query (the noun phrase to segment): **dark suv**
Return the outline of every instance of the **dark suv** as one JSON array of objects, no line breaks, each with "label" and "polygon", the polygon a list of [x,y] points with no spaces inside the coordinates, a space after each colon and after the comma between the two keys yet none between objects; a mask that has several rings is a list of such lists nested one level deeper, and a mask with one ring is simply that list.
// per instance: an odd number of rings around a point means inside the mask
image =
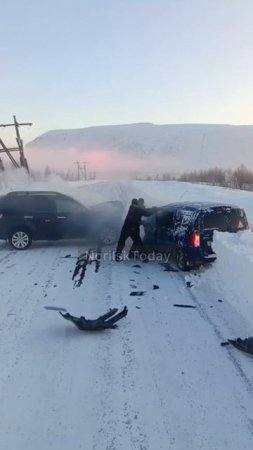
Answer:
[{"label": "dark suv", "polygon": [[249,228],[248,222],[244,210],[236,206],[204,202],[186,202],[172,204],[159,208],[154,215],[144,220],[145,237],[144,242],[149,249],[154,249],[174,255],[179,269],[186,270],[199,266],[203,264],[212,262],[216,259],[216,255],[212,248],[213,232],[215,230],[226,232],[235,232]]},{"label": "dark suv", "polygon": [[9,193],[0,198],[0,239],[8,239],[11,246],[17,250],[23,250],[29,247],[33,240],[50,240],[63,239],[84,238],[88,237],[95,238],[103,245],[115,244],[122,223],[123,207],[122,202],[105,202],[88,209],[72,198],[57,192],[43,191],[19,191]]}]

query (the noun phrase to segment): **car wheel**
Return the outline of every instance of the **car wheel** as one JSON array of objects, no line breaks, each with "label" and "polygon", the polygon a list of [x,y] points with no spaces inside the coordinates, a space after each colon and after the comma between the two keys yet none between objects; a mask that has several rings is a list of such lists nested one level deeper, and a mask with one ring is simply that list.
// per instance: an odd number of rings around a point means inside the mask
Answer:
[{"label": "car wheel", "polygon": [[188,266],[186,257],[184,252],[182,248],[178,248],[176,254],[176,262],[179,269],[183,271],[187,271],[189,268]]},{"label": "car wheel", "polygon": [[112,245],[116,243],[118,235],[118,232],[116,228],[114,227],[109,225],[105,225],[100,231],[99,236],[99,242],[104,245]]},{"label": "car wheel", "polygon": [[18,228],[9,233],[8,240],[10,246],[16,250],[24,250],[30,247],[32,240],[31,232],[27,230]]}]

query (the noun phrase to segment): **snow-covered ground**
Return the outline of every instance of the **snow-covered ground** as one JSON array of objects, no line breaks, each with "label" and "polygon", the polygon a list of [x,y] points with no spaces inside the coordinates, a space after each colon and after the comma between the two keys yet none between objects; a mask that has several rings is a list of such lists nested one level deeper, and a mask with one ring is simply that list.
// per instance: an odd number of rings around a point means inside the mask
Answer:
[{"label": "snow-covered ground", "polygon": [[[0,448],[4,450],[65,450],[74,449],[97,450],[169,450],[215,450],[253,450],[253,385],[252,358],[231,347],[221,347],[220,343],[228,338],[253,336],[253,234],[249,230],[236,235],[217,233],[213,242],[219,259],[210,267],[189,273],[165,271],[163,266],[154,262],[147,263],[102,261],[97,273],[93,264],[88,266],[82,287],[75,287],[72,278],[77,256],[87,248],[86,242],[35,243],[32,248],[24,252],[11,251],[3,241],[0,245],[0,365]],[[95,201],[120,199],[127,205],[132,197],[144,197],[149,206],[183,200],[212,200],[233,203],[245,208],[249,220],[253,223],[253,193],[242,192],[204,186],[172,182],[103,182],[70,186],[52,178],[47,184],[27,181],[25,176],[17,182],[5,179],[0,195],[11,189],[51,189],[69,193],[88,205]],[[122,308],[125,304],[129,308],[128,316],[120,321],[118,329],[91,334],[79,331],[70,323],[63,320],[58,312],[47,310],[45,306],[57,306],[65,308],[72,314],[95,318],[111,307]],[[173,304],[187,304],[197,307],[190,309],[176,308]],[[143,296],[130,296],[131,291],[145,291]]]}]

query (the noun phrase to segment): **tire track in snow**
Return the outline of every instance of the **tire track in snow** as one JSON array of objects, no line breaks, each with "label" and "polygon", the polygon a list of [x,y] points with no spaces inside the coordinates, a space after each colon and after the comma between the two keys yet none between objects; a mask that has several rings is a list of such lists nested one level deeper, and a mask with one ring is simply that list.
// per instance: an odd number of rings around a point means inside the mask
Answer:
[{"label": "tire track in snow", "polygon": [[[144,424],[142,422],[139,409],[136,400],[137,389],[136,384],[136,376],[135,367],[137,362],[134,354],[132,336],[130,328],[121,338],[123,354],[123,359],[121,379],[121,388],[125,398],[122,408],[126,433],[129,437],[131,444],[131,448],[146,450],[146,449],[150,448]],[[130,391],[132,393],[130,402],[129,395]]]},{"label": "tire track in snow", "polygon": [[[36,259],[31,257],[31,253],[21,254],[16,251],[16,262],[11,267],[3,266],[6,270],[5,277],[1,277],[1,284],[5,285],[9,284],[8,300],[5,299],[5,312],[3,312],[0,324],[0,333],[1,341],[6,343],[5,348],[2,348],[1,357],[5,363],[0,375],[1,383],[3,383],[10,379],[13,368],[17,366],[24,353],[23,345],[25,338],[31,327],[33,321],[38,309],[38,305],[44,296],[42,295],[52,282],[57,268],[60,263],[59,256],[63,250],[59,249],[55,253],[54,249],[52,263],[48,268],[48,253],[44,250],[36,251]],[[44,277],[48,279],[43,288],[34,283],[35,276],[39,280]],[[22,282],[27,276],[27,283]],[[22,266],[19,265],[22,259]],[[31,283],[28,282],[31,278]],[[20,289],[19,285],[23,286]]]},{"label": "tire track in snow", "polygon": [[[217,337],[220,343],[226,339],[224,336],[224,330],[231,330],[233,335],[237,333],[235,331],[227,319],[224,315],[223,311],[219,310],[219,317],[211,317],[210,309],[208,311],[206,304],[203,304],[199,298],[198,292],[191,289],[189,289],[189,294],[197,308],[196,310],[203,320],[210,325],[214,333]],[[247,392],[253,400],[253,381],[250,377],[246,372],[238,358],[236,356],[235,350],[230,346],[223,349],[227,357],[233,365],[236,372],[244,385]],[[240,408],[244,417],[248,424],[248,429],[253,436],[253,418],[249,417],[247,410],[243,404],[241,396],[238,396],[238,405]],[[208,297],[218,298],[222,294],[217,295],[212,286],[209,286],[208,293]],[[178,273],[177,275],[183,282],[185,285],[185,282],[182,274]],[[243,321],[243,318],[240,317],[240,320]],[[220,328],[223,324],[223,330]],[[194,282],[194,279],[191,280]]]},{"label": "tire track in snow", "polygon": [[[202,318],[211,326],[215,334],[219,340],[221,342],[225,340],[224,333],[220,328],[220,327],[214,319],[210,317],[210,312],[208,315],[208,311],[201,301],[199,301],[197,295],[195,295],[193,290],[189,289],[189,293],[194,303],[197,307],[197,311]],[[243,381],[248,392],[253,400],[253,383],[247,376],[244,372],[239,362],[234,355],[234,351],[231,350],[231,347],[227,347],[226,350],[229,358]],[[227,327],[231,329],[230,324],[226,319],[221,313],[222,320],[227,329]],[[178,274],[180,280],[181,280],[185,283],[181,276]],[[214,294],[213,297],[219,297]],[[212,288],[210,286],[211,291]],[[210,291],[209,292],[210,297]]]},{"label": "tire track in snow", "polygon": [[[138,323],[138,316],[142,316],[142,312],[137,312],[135,304],[139,299],[128,296],[131,290],[130,286],[134,271],[133,263],[115,266],[115,270],[113,284],[118,284],[121,295],[121,306],[127,304],[129,308],[129,316],[127,330],[121,336],[123,355],[121,366],[121,384],[119,389],[122,393],[121,398],[121,411],[119,416],[125,425],[125,434],[127,434],[129,441],[129,448],[144,449],[150,449],[154,448],[167,449],[169,442],[173,442],[173,437],[170,432],[169,425],[164,421],[165,413],[161,396],[158,396],[158,391],[155,385],[154,375],[151,369],[149,341],[143,332],[143,323]],[[135,282],[138,291],[139,281],[138,281],[144,266],[140,270],[140,275],[135,274]],[[141,301],[146,302],[147,298],[144,296]],[[147,337],[150,332],[150,326],[147,332]],[[153,408],[156,410],[154,415]]]},{"label": "tire track in snow", "polygon": [[[16,432],[17,437],[13,434],[8,433],[8,418],[9,408],[6,409],[6,417],[2,417],[1,422],[2,436],[7,435],[3,448],[10,450],[21,447],[31,450],[35,448],[43,450],[50,447],[52,440],[52,448],[59,448],[54,446],[55,440],[61,440],[56,426],[56,430],[51,429],[51,423],[55,423],[55,416],[56,412],[62,413],[54,403],[56,390],[55,381],[60,373],[64,377],[62,371],[64,356],[60,362],[54,353],[54,359],[49,359],[50,347],[54,348],[55,342],[51,340],[50,328],[45,335],[46,325],[42,320],[47,317],[50,325],[50,319],[57,316],[41,311],[43,298],[42,294],[44,287],[50,289],[57,275],[61,274],[61,268],[62,260],[60,256],[63,250],[59,249],[50,249],[50,251],[33,251],[22,256],[22,269],[24,273],[29,273],[31,277],[27,277],[27,281],[22,283],[27,288],[19,298],[21,305],[21,311],[22,327],[17,328],[18,333],[13,345],[8,340],[9,333],[13,339],[12,330],[6,329],[7,337],[5,342],[10,352],[16,359],[15,365],[6,364],[9,373],[7,383],[1,378],[1,386],[4,390],[1,396],[4,405],[16,403],[12,416],[17,418],[12,425]],[[24,406],[25,401],[26,415],[18,413]],[[39,282],[36,288],[33,282],[29,285],[30,278]],[[47,398],[47,392],[52,390],[51,398]],[[18,447],[13,444],[16,439],[19,440]],[[60,428],[61,417],[57,422],[58,428]],[[71,287],[71,278],[67,284]],[[61,342],[59,338],[57,343],[61,346]],[[53,413],[49,408],[53,406]],[[37,403],[41,404],[38,410]]]},{"label": "tire track in snow", "polygon": [[[4,264],[15,257],[16,253],[13,249],[13,251],[9,250],[10,251],[6,250],[0,250],[4,252],[3,256],[2,254],[1,256],[0,263],[4,263]],[[1,270],[5,268],[6,268],[5,266],[2,268],[1,266]]]},{"label": "tire track in snow", "polygon": [[[169,409],[164,396],[164,392],[160,384],[160,379],[164,377],[163,373],[157,370],[157,365],[153,363],[156,359],[157,351],[165,351],[166,347],[162,341],[159,342],[159,349],[154,349],[153,344],[153,338],[149,338],[156,334],[156,330],[162,328],[166,330],[167,321],[162,321],[160,308],[154,296],[153,283],[154,274],[157,270],[157,265],[150,264],[141,266],[140,275],[136,277],[135,282],[137,285],[137,290],[142,289],[146,286],[146,295],[141,298],[139,305],[141,304],[140,318],[139,325],[134,328],[133,342],[138,342],[138,354],[136,358],[138,367],[138,359],[143,366],[143,373],[145,373],[145,380],[138,385],[139,397],[139,408],[142,412],[143,418],[149,439],[149,444],[148,449],[157,448],[165,450],[168,448],[174,448],[175,441],[171,421],[168,415]],[[151,419],[147,413],[143,415],[143,411],[147,412],[151,406],[155,412],[151,412]],[[148,394],[149,402],[140,406]],[[167,334],[165,331],[165,341],[167,344]],[[140,372],[138,377],[140,379]]]},{"label": "tire track in snow", "polygon": [[[95,379],[95,397],[100,399],[100,406],[93,412],[97,417],[97,429],[93,436],[93,441],[92,450],[99,450],[103,448],[107,450],[116,450],[128,448],[135,449],[144,449],[149,448],[146,442],[145,433],[138,420],[138,411],[134,403],[133,395],[131,395],[131,402],[129,402],[129,397],[130,391],[134,389],[133,364],[131,340],[129,336],[129,330],[126,330],[127,323],[127,319],[123,319],[119,324],[118,330],[108,330],[100,334],[101,338],[101,343],[97,356],[97,366],[94,367]],[[108,309],[115,306],[121,308],[124,306],[121,298],[121,293],[115,296],[113,292],[114,286],[112,280],[112,276],[114,265],[106,262],[101,268],[99,274],[95,274],[93,280],[97,280],[96,289],[96,295],[104,298],[103,308]],[[90,284],[91,278],[85,282]]]},{"label": "tire track in snow", "polygon": [[[121,393],[120,416],[123,428],[123,437],[125,434],[125,438],[122,438],[120,443],[123,449],[124,447],[124,441],[127,440],[130,449],[135,449],[146,450],[150,448],[149,441],[137,399],[138,399],[138,392],[136,374],[136,365],[138,364],[134,350],[135,346],[133,340],[131,321],[131,305],[129,305],[129,299],[128,292],[132,267],[132,263],[130,261],[130,265],[118,266],[113,264],[112,267],[117,270],[117,284],[116,284],[114,279],[111,286],[116,285],[119,287],[121,308],[126,305],[130,308],[127,327],[120,335],[121,362],[120,369],[120,377],[118,381],[119,385],[118,389]],[[113,279],[115,274],[113,272]]]},{"label": "tire track in snow", "polygon": [[[216,343],[208,327],[205,332],[205,327],[203,322],[199,320],[193,310],[187,312],[179,311],[172,306],[175,301],[175,294],[183,303],[191,293],[183,281],[181,276],[176,273],[170,273],[168,280],[168,287],[164,286],[160,291],[153,294],[142,298],[140,303],[142,310],[144,307],[146,311],[143,317],[147,340],[150,346],[150,367],[153,372],[151,379],[156,386],[158,397],[161,403],[160,410],[165,420],[160,420],[160,433],[168,432],[167,442],[170,442],[171,448],[183,449],[187,442],[180,442],[180,435],[184,436],[187,432],[187,425],[184,429],[184,414],[177,421],[173,416],[173,412],[170,411],[169,404],[171,395],[168,390],[168,385],[170,377],[170,373],[168,373],[167,384],[162,373],[157,372],[157,368],[160,364],[162,368],[164,364],[161,359],[161,348],[165,352],[167,348],[169,358],[173,358],[175,367],[172,371],[173,379],[175,370],[178,371],[178,388],[179,396],[184,394],[188,406],[186,410],[199,410],[200,417],[198,420],[195,411],[191,421],[196,421],[196,428],[200,428],[197,422],[201,418],[203,425],[207,426],[209,420],[212,420],[212,413],[206,412],[202,408],[201,399],[196,391],[196,385],[198,377],[202,384],[201,388],[205,394],[205,386],[212,372],[219,363],[219,356],[222,352],[219,353],[219,347],[217,348],[218,352],[215,363],[210,365],[210,374],[207,366],[200,370],[200,372],[195,374],[196,370],[194,369],[190,379],[184,375],[184,371],[193,368],[190,355],[186,353],[188,348],[187,335],[191,329],[191,322],[195,323],[198,327],[191,338],[196,334],[195,346],[192,358],[201,356],[201,353],[206,359],[204,340],[208,335],[211,339],[210,344],[215,349]],[[233,395],[234,399],[231,403],[232,408],[231,413],[235,408],[235,402],[237,398],[238,413],[241,408],[241,414],[239,414],[237,426],[243,429],[242,420],[249,431],[248,437],[245,436],[245,442],[251,441],[250,447],[244,447],[250,449],[252,445],[250,436],[252,432],[252,420],[249,415],[250,407],[250,400],[245,396],[246,392],[242,389],[243,395],[240,397],[240,383],[238,389],[234,389]],[[139,276],[138,281],[138,289],[142,289],[145,283],[144,278],[148,278],[157,283],[157,276],[163,286],[166,275],[162,272],[159,273],[159,267],[148,264],[145,268],[145,276],[143,271]],[[209,448],[208,437],[201,429],[199,436],[194,439],[191,444],[193,448],[199,448],[196,446],[201,445],[201,448]],[[171,317],[180,318],[179,323],[187,324],[186,335],[180,335],[180,330],[176,330],[173,321],[171,324]],[[215,399],[218,395],[222,388],[222,384],[217,381],[222,375],[222,370],[223,366],[221,363],[221,369],[215,374],[216,390]],[[166,304],[161,296],[163,291],[170,294],[171,300],[171,304]],[[156,328],[164,331],[156,338],[149,339],[149,334],[151,329],[154,336]],[[236,378],[235,374],[231,374],[231,389],[236,386]],[[221,404],[217,413],[217,417],[223,412],[223,405]],[[146,319],[152,315],[152,329],[150,321]],[[236,439],[233,445],[231,448],[237,448]],[[140,334],[135,341],[137,342],[142,339]],[[225,373],[230,369],[227,363]],[[226,399],[226,392],[220,398]],[[166,449],[166,443],[159,447]],[[142,342],[142,349],[145,349],[145,343]],[[152,389],[150,389],[148,394],[152,396]],[[234,419],[232,414],[231,423],[231,427]],[[189,442],[194,437],[189,435]],[[208,436],[215,441],[216,438]],[[234,439],[230,437],[231,444]],[[200,364],[197,359],[195,364]],[[170,339],[176,339],[175,343]],[[180,372],[180,366],[184,369]],[[219,417],[223,421],[223,415]],[[203,340],[198,343],[198,339]],[[148,310],[150,306],[150,310],[148,314]],[[184,361],[184,354],[186,358]],[[197,375],[196,379],[193,378]]]},{"label": "tire track in snow", "polygon": [[[114,364],[114,351],[115,353],[114,339],[118,340],[118,330],[108,330],[100,336],[104,344],[98,354],[99,368],[97,371],[98,375],[96,386],[98,390],[97,394],[101,401],[101,406],[100,410],[95,412],[98,417],[99,428],[97,433],[93,436],[94,442],[92,450],[99,450],[103,448],[106,450],[117,450],[122,448],[119,441],[118,417],[115,410],[115,404],[114,393],[117,392],[116,368]],[[112,269],[111,265],[107,264],[100,273],[100,276],[97,287],[99,292],[104,291],[105,307],[107,309],[116,305],[111,305],[112,276]],[[101,384],[101,376],[103,380]]]}]

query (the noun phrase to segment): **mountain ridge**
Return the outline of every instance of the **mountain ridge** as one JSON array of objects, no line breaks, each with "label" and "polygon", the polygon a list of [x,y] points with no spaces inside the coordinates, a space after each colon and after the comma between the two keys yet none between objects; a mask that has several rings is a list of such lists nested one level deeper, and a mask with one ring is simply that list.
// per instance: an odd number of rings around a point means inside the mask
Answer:
[{"label": "mountain ridge", "polygon": [[27,149],[52,150],[76,151],[88,155],[97,152],[105,152],[125,158],[133,158],[140,161],[145,159],[145,165],[152,164],[156,171],[168,164],[174,170],[181,171],[213,167],[234,168],[241,164],[253,166],[253,125],[207,124],[157,124],[141,123],[97,126],[73,129],[51,130],[39,136],[27,145]]}]

